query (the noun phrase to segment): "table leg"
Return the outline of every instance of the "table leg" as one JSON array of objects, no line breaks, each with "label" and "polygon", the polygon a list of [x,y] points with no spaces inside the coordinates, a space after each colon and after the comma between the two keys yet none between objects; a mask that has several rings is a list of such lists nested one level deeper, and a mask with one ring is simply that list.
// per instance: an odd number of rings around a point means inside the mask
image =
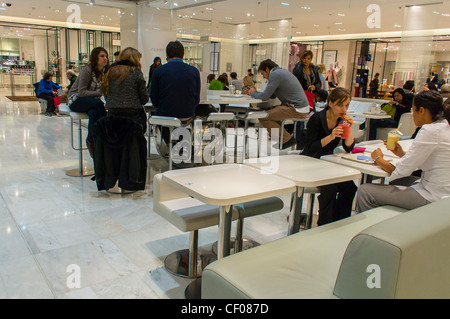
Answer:
[{"label": "table leg", "polygon": [[289,224],[288,235],[291,235],[295,233],[299,232],[300,226],[300,220],[303,201],[304,191],[304,187],[297,187],[295,192],[293,193],[293,197],[291,203],[291,207],[289,220]]},{"label": "table leg", "polygon": [[370,123],[371,119],[370,118],[366,118],[366,126],[365,128],[363,140],[366,141],[370,140],[369,139],[370,129]]},{"label": "table leg", "polygon": [[230,244],[232,216],[231,209],[232,211],[232,206],[221,206],[220,209],[219,230],[218,245],[218,252],[217,256],[218,260],[229,255],[230,253]]}]

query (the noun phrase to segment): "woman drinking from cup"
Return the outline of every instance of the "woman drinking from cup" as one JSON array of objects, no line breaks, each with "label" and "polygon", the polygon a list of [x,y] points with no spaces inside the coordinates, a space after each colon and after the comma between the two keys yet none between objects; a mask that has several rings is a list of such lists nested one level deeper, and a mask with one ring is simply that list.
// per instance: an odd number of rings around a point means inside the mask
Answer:
[{"label": "woman drinking from cup", "polygon": [[[412,110],[415,125],[421,128],[408,151],[404,151],[397,141],[392,153],[401,158],[395,166],[384,159],[384,155],[380,149],[375,150],[371,155],[376,164],[390,174],[391,185],[367,184],[361,186],[358,191],[357,204],[357,212],[363,212],[372,208],[385,205],[391,205],[410,210],[450,196],[450,100],[443,105],[443,97],[437,91],[422,91],[414,99]],[[419,167],[423,172],[420,180],[407,178]],[[403,183],[397,183],[400,179]]]},{"label": "woman drinking from cup", "polygon": [[[318,158],[324,155],[333,154],[334,150],[342,140],[342,146],[346,152],[351,152],[355,144],[352,132],[353,119],[346,114],[350,103],[351,97],[350,93],[344,88],[338,87],[332,91],[328,97],[326,107],[321,111],[312,115],[308,122],[305,145],[302,155]],[[318,226],[339,220],[350,216],[351,212],[352,204],[357,188],[353,181],[349,181],[320,187],[320,194],[318,198],[319,204],[319,213]]]}]

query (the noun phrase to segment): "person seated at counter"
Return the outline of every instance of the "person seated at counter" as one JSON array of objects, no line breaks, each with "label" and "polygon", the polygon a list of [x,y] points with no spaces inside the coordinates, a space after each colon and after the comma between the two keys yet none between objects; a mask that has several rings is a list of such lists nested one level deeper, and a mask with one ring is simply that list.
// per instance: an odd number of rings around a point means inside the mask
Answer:
[{"label": "person seated at counter", "polygon": [[[188,123],[192,121],[195,115],[195,111],[200,101],[200,95],[201,85],[200,74],[197,68],[189,65],[183,61],[184,55],[184,47],[180,41],[170,41],[166,47],[166,53],[167,63],[156,68],[152,76],[152,84],[150,88],[150,98],[156,109],[155,115],[162,116],[177,117],[184,123]],[[162,133],[165,142],[169,144],[169,129],[163,128]]]},{"label": "person seated at counter", "polygon": [[242,89],[243,85],[241,81],[237,79],[237,74],[236,72],[232,72],[230,73],[231,81],[231,85],[233,85],[234,86],[236,91],[242,91]]},{"label": "person seated at counter", "polygon": [[[390,174],[389,181],[396,185],[363,184],[358,190],[357,203],[357,212],[360,213],[373,208],[386,205],[391,205],[409,210],[417,208],[450,196],[450,101],[446,101],[444,105],[442,96],[437,91],[422,91],[414,99],[412,108],[415,125],[421,128],[409,149],[406,153],[397,141],[392,152],[401,158],[395,166],[385,159],[380,148],[371,153],[371,157],[377,165]],[[418,180],[410,179],[410,183],[395,184],[397,180],[410,176],[417,168],[422,169],[422,178]]]},{"label": "person seated at counter", "polygon": [[[350,92],[342,87],[336,87],[328,96],[326,108],[321,111],[312,115],[307,124],[307,130],[305,143],[305,147],[301,154],[304,155],[319,158],[324,155],[332,154],[341,141],[344,149],[347,153],[352,151],[355,144],[352,132],[353,118],[346,115],[351,99]],[[318,196],[319,210],[318,226],[324,225],[351,216],[352,204],[357,188],[353,181],[348,181],[320,187],[320,195]]]},{"label": "person seated at counter", "polygon": [[[303,119],[307,117],[309,113],[309,103],[301,84],[293,74],[287,70],[281,68],[273,61],[268,59],[261,62],[257,71],[262,74],[263,78],[268,80],[267,86],[263,92],[256,92],[256,88],[251,88],[247,90],[247,94],[256,99],[260,99],[266,101],[272,98],[278,98],[282,104],[267,110],[268,118],[260,120],[261,125],[268,130],[268,133],[271,134],[273,130],[279,134],[281,129],[281,121],[290,118]],[[283,140],[278,147],[282,149],[291,147],[297,143],[296,139],[285,129],[283,135]],[[279,140],[279,135],[275,137]]]},{"label": "person seated at counter", "polygon": [[376,140],[377,136],[377,128],[385,127],[386,128],[394,128],[398,127],[401,115],[405,113],[410,112],[412,104],[412,99],[407,97],[404,90],[402,88],[398,88],[393,91],[393,97],[391,101],[389,101],[390,106],[395,107],[395,113],[392,118],[384,119],[375,119],[371,121],[370,129],[369,134],[369,140]]},{"label": "person seated at counter", "polygon": [[54,75],[50,72],[46,72],[41,80],[40,79],[37,97],[43,99],[47,101],[47,107],[44,115],[51,117],[52,115],[56,115],[55,111],[56,109],[53,97],[57,97],[57,93],[53,90],[57,90],[63,87],[56,85],[52,80]]},{"label": "person seated at counter", "polygon": [[141,69],[142,67],[140,62],[142,55],[138,50],[129,47],[120,52],[119,59],[115,66],[111,67],[107,72],[103,79],[101,87],[101,93],[105,96],[107,115],[128,118],[138,123],[142,126],[142,133],[145,133],[147,125],[147,117],[143,106],[148,102],[149,98],[144,77]]}]

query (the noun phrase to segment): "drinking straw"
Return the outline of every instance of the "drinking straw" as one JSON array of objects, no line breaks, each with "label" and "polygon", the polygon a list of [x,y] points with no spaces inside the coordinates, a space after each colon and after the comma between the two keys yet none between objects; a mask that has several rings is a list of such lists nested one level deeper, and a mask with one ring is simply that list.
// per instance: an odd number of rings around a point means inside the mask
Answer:
[{"label": "drinking straw", "polygon": [[403,135],[399,130],[402,125],[402,123],[400,123],[397,129],[396,128],[395,134]]}]

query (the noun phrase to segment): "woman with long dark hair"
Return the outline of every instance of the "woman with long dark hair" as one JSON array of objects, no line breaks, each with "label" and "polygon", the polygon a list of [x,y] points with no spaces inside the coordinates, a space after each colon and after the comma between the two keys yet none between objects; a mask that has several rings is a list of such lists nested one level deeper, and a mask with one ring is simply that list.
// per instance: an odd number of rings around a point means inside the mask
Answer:
[{"label": "woman with long dark hair", "polygon": [[75,112],[85,113],[89,116],[88,130],[88,134],[86,139],[86,143],[90,153],[93,158],[94,140],[91,132],[94,124],[97,120],[106,115],[104,104],[101,99],[101,94],[100,90],[105,68],[109,67],[108,55],[107,50],[101,47],[98,47],[93,49],[90,55],[89,64],[82,69],[77,79],[70,90],[68,96],[68,105],[71,110]]},{"label": "woman with long dark hair", "polygon": [[[379,148],[370,155],[375,163],[391,175],[389,181],[398,185],[363,184],[358,190],[357,203],[358,213],[380,206],[390,205],[410,210],[450,196],[450,99],[443,106],[443,98],[437,91],[421,91],[414,99],[412,108],[415,125],[421,128],[407,152],[405,152],[397,141],[392,152],[401,159],[394,165],[384,159],[384,155]],[[409,179],[409,183],[400,184],[393,182],[409,176],[418,168],[422,170],[422,177],[418,180]]]},{"label": "woman with long dark hair", "polygon": [[[341,141],[343,147],[346,152],[351,152],[355,144],[352,132],[353,118],[345,114],[347,113],[351,98],[350,94],[345,88],[338,87],[333,90],[328,97],[326,107],[321,111],[312,115],[307,124],[307,129],[305,145],[302,155],[318,158],[322,156],[332,154]],[[352,204],[357,188],[353,181],[348,181],[322,186],[320,188],[320,194],[318,198],[319,204],[319,213],[318,226],[324,225],[351,216]],[[348,136],[344,137],[344,129],[339,125],[345,120],[348,125]]]}]

